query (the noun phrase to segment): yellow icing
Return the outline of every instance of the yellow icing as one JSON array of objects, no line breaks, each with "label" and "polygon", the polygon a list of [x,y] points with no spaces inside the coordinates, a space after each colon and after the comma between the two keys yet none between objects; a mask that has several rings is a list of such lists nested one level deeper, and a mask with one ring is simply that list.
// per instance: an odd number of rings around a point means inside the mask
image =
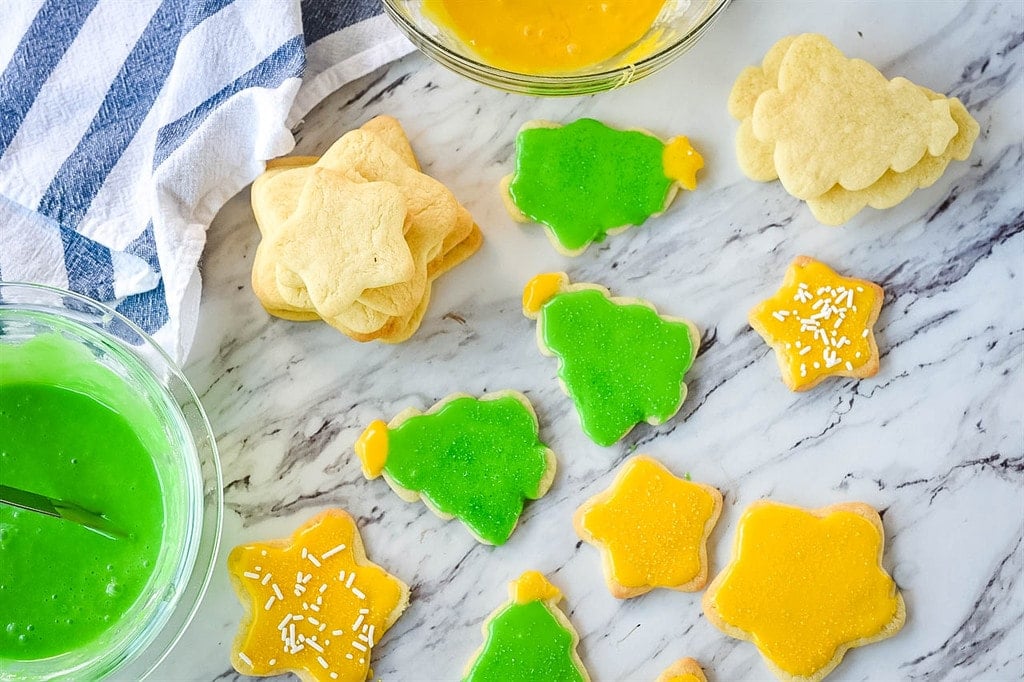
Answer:
[{"label": "yellow icing", "polygon": [[376,478],[381,474],[387,460],[388,450],[388,431],[387,424],[380,420],[375,420],[366,428],[357,441],[354,447],[357,455],[362,463],[363,472],[367,478],[372,479]]},{"label": "yellow icing", "polygon": [[261,676],[279,674],[289,671],[304,671],[304,679],[362,681],[367,678],[373,646],[379,641],[406,599],[407,587],[375,564],[357,564],[353,547],[362,545],[351,517],[340,510],[328,510],[301,527],[289,540],[237,546],[228,557],[228,569],[240,593],[247,597],[251,616],[235,643],[233,662],[240,673]]},{"label": "yellow icing", "polygon": [[510,586],[510,590],[512,601],[518,604],[524,604],[534,601],[547,601],[556,602],[560,600],[562,596],[560,590],[551,584],[542,573],[530,570],[525,572],[515,581]]},{"label": "yellow icing", "polygon": [[854,376],[855,371],[874,358],[876,351],[871,326],[882,292],[878,286],[866,280],[842,277],[822,263],[812,260],[803,264],[794,263],[788,269],[782,286],[775,295],[759,304],[750,314],[750,322],[776,350],[782,370],[791,379],[790,384],[798,388],[813,384],[826,375]]},{"label": "yellow icing", "polygon": [[690,673],[683,673],[685,674],[675,675],[667,679],[666,682],[703,682],[697,675]]},{"label": "yellow icing", "polygon": [[677,136],[669,141],[664,150],[662,159],[664,172],[667,177],[676,181],[687,190],[692,191],[697,188],[696,172],[704,167],[703,157],[692,147],[687,137],[683,136]]},{"label": "yellow icing", "polygon": [[740,521],[734,560],[716,582],[718,589],[707,597],[725,623],[749,634],[764,656],[790,676],[809,676],[831,663],[839,646],[878,635],[898,617],[899,601],[894,582],[880,565],[883,537],[879,526],[854,511],[836,510],[822,517],[802,509],[771,503],[761,503],[749,508]]},{"label": "yellow icing", "polygon": [[[644,37],[660,12],[666,0],[604,0],[597,2],[578,0],[487,0],[425,0],[422,11],[435,22],[446,28],[488,64],[524,73],[543,74],[571,71],[604,61],[629,48]],[[648,44],[640,54],[650,52],[652,47]]]},{"label": "yellow icing", "polygon": [[626,587],[676,587],[692,581],[700,574],[703,564],[701,554],[709,531],[708,524],[716,514],[716,500],[706,486],[684,480],[673,475],[655,460],[645,456],[638,456],[629,461],[617,477],[607,497],[586,509],[581,518],[582,526],[610,557],[613,580]]},{"label": "yellow icing", "polygon": [[535,276],[524,286],[522,301],[524,313],[535,314],[539,312],[544,303],[560,291],[568,282],[567,277],[564,273],[544,273]]}]

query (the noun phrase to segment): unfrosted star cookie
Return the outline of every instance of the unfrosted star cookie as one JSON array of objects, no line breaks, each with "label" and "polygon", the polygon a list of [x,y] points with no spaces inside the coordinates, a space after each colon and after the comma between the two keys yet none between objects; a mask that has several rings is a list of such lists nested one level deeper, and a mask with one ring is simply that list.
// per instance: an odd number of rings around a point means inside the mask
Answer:
[{"label": "unfrosted star cookie", "polygon": [[539,440],[537,420],[531,404],[523,394],[512,391],[490,393],[481,399],[463,394],[454,394],[440,401],[424,413],[412,408],[403,411],[387,424],[379,420],[371,423],[356,443],[355,450],[362,464],[364,475],[371,480],[381,475],[399,496],[411,503],[421,498],[430,511],[445,519],[458,518],[481,543],[502,545],[514,530],[526,499],[538,499],[546,493],[554,477],[556,462],[553,451]]},{"label": "unfrosted star cookie", "polygon": [[657,461],[645,455],[639,455],[627,460],[607,490],[593,497],[578,508],[573,520],[577,535],[600,550],[606,582],[612,594],[621,599],[634,597],[660,587],[690,592],[702,589],[707,581],[708,565],[706,542],[720,514],[722,503],[721,493],[714,487],[676,477]]},{"label": "unfrosted star cookie", "polygon": [[710,622],[731,636],[754,642],[775,676],[788,682],[818,682],[837,666],[848,649],[868,644],[893,636],[905,622],[905,605],[895,583],[881,565],[884,548],[884,533],[880,517],[874,509],[862,503],[843,503],[812,511],[763,500],[748,507],[738,524],[732,562],[716,577],[703,597],[703,609]]},{"label": "unfrosted star cookie", "polygon": [[590,678],[576,650],[579,638],[571,623],[557,605],[562,598],[562,593],[537,571],[527,571],[509,586],[510,600],[490,615],[482,626],[484,643],[471,658],[464,672],[463,682],[587,682]]},{"label": "unfrosted star cookie", "polygon": [[798,256],[788,268],[782,286],[774,295],[751,310],[748,317],[749,323],[775,351],[783,380],[790,389],[796,391],[808,390],[830,376],[843,376],[861,378],[873,376],[879,370],[879,354],[873,331],[885,295],[880,286],[867,280],[843,277],[824,264],[806,256]]},{"label": "unfrosted star cookie", "polygon": [[307,682],[363,682],[369,675],[372,650],[405,609],[409,599],[408,586],[366,558],[362,540],[351,517],[341,509],[329,509],[306,522],[289,538],[238,546],[231,551],[227,563],[232,584],[247,611],[232,649],[232,665],[243,675],[266,676],[292,672]]},{"label": "unfrosted star cookie", "polygon": [[563,126],[545,121],[530,121],[521,128],[516,139],[515,172],[502,181],[502,194],[512,218],[522,222],[534,221],[544,225],[553,246],[564,255],[580,255],[591,243],[604,241],[606,236],[643,223],[647,218],[658,215],[667,209],[680,186],[692,191],[696,188],[696,174],[703,166],[703,159],[684,136],[678,136],[666,142],[644,131],[613,129],[594,119],[584,118]]},{"label": "unfrosted star cookie", "polygon": [[654,682],[708,682],[698,662],[692,658],[684,658],[675,662],[658,677]]},{"label": "unfrosted star cookie", "polygon": [[701,335],[689,320],[660,315],[651,304],[643,300],[613,297],[603,286],[587,283],[570,283],[566,273],[547,273],[536,276],[526,285],[523,295],[523,314],[537,321],[537,342],[542,354],[559,357],[558,377],[563,388],[575,405],[584,432],[598,445],[612,445],[623,437],[638,423],[662,424],[677,413],[686,395],[685,375],[696,357]]}]

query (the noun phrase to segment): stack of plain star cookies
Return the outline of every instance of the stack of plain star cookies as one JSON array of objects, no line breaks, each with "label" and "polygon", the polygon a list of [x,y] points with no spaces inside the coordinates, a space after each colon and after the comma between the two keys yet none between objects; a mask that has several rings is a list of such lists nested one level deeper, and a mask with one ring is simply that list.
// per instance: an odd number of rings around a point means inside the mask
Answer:
[{"label": "stack of plain star cookies", "polygon": [[482,236],[472,217],[443,184],[421,172],[408,140],[397,119],[382,115],[341,137],[322,157],[288,157],[269,162],[265,173],[253,183],[251,197],[255,218],[263,237],[254,257],[252,283],[254,292],[268,313],[289,320],[304,321],[321,319],[357,341],[402,342],[417,330],[428,306],[433,280],[471,256],[482,244]]},{"label": "stack of plain star cookies", "polygon": [[743,172],[752,179],[765,182],[778,179],[790,194],[806,202],[814,215],[823,224],[838,225],[847,222],[866,206],[881,209],[893,207],[918,189],[930,186],[941,176],[951,161],[967,159],[979,132],[979,125],[957,98],[948,98],[900,77],[889,80],[864,60],[847,58],[822,35],[806,34],[783,38],[768,51],[761,65],[745,68],[735,83],[729,98],[729,113],[741,123],[736,138],[737,159]]}]

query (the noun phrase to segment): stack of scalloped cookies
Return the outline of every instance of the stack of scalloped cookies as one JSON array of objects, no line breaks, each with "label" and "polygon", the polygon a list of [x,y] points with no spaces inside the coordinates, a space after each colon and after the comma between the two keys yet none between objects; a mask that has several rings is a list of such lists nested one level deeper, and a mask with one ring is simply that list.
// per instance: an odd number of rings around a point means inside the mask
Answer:
[{"label": "stack of scalloped cookies", "polygon": [[254,215],[263,237],[254,257],[252,288],[267,312],[285,319],[300,321],[322,319],[356,341],[402,342],[417,330],[428,306],[433,280],[471,256],[482,244],[482,234],[470,215],[445,186],[420,171],[418,162],[398,121],[383,115],[344,135],[320,157],[288,157],[269,163],[266,172],[253,183],[251,197]]},{"label": "stack of scalloped cookies", "polygon": [[[253,287],[267,311],[289,320],[323,319],[357,340],[403,341],[414,332],[428,303],[432,280],[476,251],[482,238],[468,213],[443,185],[421,173],[398,121],[380,116],[341,138],[320,159],[304,157],[274,161],[252,187],[252,205],[263,236],[253,267]],[[951,160],[968,157],[979,127],[961,104],[899,78],[889,81],[865,61],[847,59],[821,35],[785,37],[735,82],[728,109],[740,121],[736,150],[742,170],[756,180],[778,180],[825,224],[844,223],[866,206],[889,208],[937,179]],[[728,635],[753,642],[776,677],[789,682],[818,682],[836,667],[848,650],[894,636],[907,618],[903,597],[883,565],[885,533],[877,510],[856,501],[810,510],[763,499],[748,505],[735,528],[732,559],[708,585],[701,604],[708,621]],[[362,680],[372,676],[372,650],[409,604],[409,590],[404,582],[368,560],[355,521],[342,510],[327,510],[285,539],[236,547],[227,561],[233,584],[248,611],[231,653],[236,670],[257,676],[293,671],[305,680]],[[544,443],[530,399],[518,391],[502,390],[479,397],[453,393],[425,411],[409,407],[390,420],[370,423],[353,448],[367,480],[382,477],[402,500],[422,503],[443,520],[457,519],[478,542],[499,547],[511,537],[526,504],[547,494],[556,473],[556,454]],[[604,447],[620,442],[638,423],[660,424],[675,416],[686,396],[686,375],[698,354],[701,333],[690,320],[663,315],[643,299],[614,297],[606,288],[556,272],[537,275],[523,288],[523,314],[535,322],[538,349],[558,359],[557,380],[575,407],[583,433]],[[645,133],[623,132],[588,119],[563,127],[543,127],[544,150],[517,143],[516,173],[501,190],[511,207],[546,226],[555,248],[569,255],[666,209],[678,183],[692,190],[703,161],[684,137],[668,144]],[[637,454],[623,463],[608,486],[577,507],[572,523],[580,539],[596,548],[609,593],[617,599],[635,599],[653,590],[702,591],[712,573],[707,549],[722,510],[723,495],[716,487],[680,476],[652,457]],[[811,389],[829,377],[869,378],[880,368],[873,328],[885,297],[881,287],[867,280],[843,276],[812,258],[797,256],[777,291],[750,311],[749,323],[775,351],[784,383],[795,392]],[[483,642],[462,671],[469,682],[591,679],[577,651],[579,636],[560,604],[563,593],[537,571],[527,571],[509,584],[509,598],[482,621]],[[576,205],[615,183],[616,164],[594,160],[638,143],[646,150],[632,166],[652,181],[645,201],[621,215],[552,210],[546,199],[557,184],[576,183]],[[655,682],[707,682],[699,662],[683,657],[663,672]],[[572,172],[551,175],[547,163]]]},{"label": "stack of scalloped cookies", "polygon": [[948,98],[900,77],[888,80],[867,61],[847,58],[823,36],[815,34],[784,37],[769,50],[760,67],[749,67],[740,74],[731,92],[728,104],[730,114],[741,122],[736,138],[737,159],[743,172],[752,179],[765,182],[778,179],[790,194],[806,202],[816,218],[824,224],[839,225],[848,221],[867,206],[883,210],[897,205],[918,189],[928,187],[938,179],[952,160],[966,160],[979,133],[979,125],[957,98]]}]

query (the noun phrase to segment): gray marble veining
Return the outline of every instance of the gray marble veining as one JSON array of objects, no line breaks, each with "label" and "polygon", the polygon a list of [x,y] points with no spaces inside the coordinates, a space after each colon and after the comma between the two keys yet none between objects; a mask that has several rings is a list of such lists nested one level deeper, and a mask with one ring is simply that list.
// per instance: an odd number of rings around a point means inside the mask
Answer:
[{"label": "gray marble veining", "polygon": [[[186,370],[210,414],[224,465],[226,516],[221,556],[208,596],[181,643],[154,675],[156,679],[236,679],[227,657],[241,612],[222,565],[227,551],[239,542],[285,536],[313,513],[336,504],[356,515],[370,557],[412,585],[412,605],[375,650],[374,672],[384,680],[455,680],[481,640],[480,623],[506,597],[506,584],[528,567],[544,571],[567,595],[563,605],[581,635],[580,653],[595,681],[651,680],[678,657],[698,657],[713,682],[771,678],[752,645],[727,638],[704,619],[697,594],[661,590],[621,603],[607,594],[596,550],[579,542],[570,523],[576,505],[608,485],[620,462],[637,450],[723,490],[726,507],[709,543],[712,575],[727,562],[736,522],[746,504],[763,497],[811,507],[861,500],[882,511],[887,537],[885,560],[907,600],[908,623],[894,639],[850,652],[829,680],[1011,680],[1024,676],[1024,378],[1024,188],[1024,9],[1019,2],[737,2],[698,46],[662,72],[622,90],[581,98],[549,100],[504,94],[461,79],[416,54],[338,90],[297,126],[297,154],[321,153],[338,135],[381,112],[402,120],[426,171],[447,183],[480,223],[487,241],[478,255],[439,281],[421,331],[402,346],[356,345],[325,325],[291,323],[267,317],[251,293],[248,276],[258,236],[244,192],[226,205],[211,228],[202,268],[204,284],[199,333]],[[849,55],[867,58],[886,72],[961,98],[982,126],[970,160],[953,164],[937,183],[887,212],[867,209],[843,228],[823,227],[776,183],[749,182],[736,167],[726,100],[734,77],[784,34],[825,32]],[[559,471],[549,495],[528,506],[510,543],[498,549],[477,544],[457,522],[443,522],[419,504],[405,504],[381,481],[364,481],[351,447],[365,424],[412,406],[424,408],[453,391],[478,393],[505,388],[521,389],[535,404],[543,437],[559,455]],[[578,281],[598,281],[619,295],[647,298],[663,312],[692,319],[703,332],[702,353],[688,377],[690,393],[678,416],[659,427],[640,426],[615,447],[599,448],[582,435],[575,412],[554,379],[555,361],[536,351],[533,323],[520,315],[520,287],[535,273],[563,269]],[[495,188],[510,167],[514,132],[528,119],[570,120],[585,115],[662,134],[688,134],[707,160],[698,191],[682,194],[666,214],[569,260],[552,251],[541,229],[509,220]],[[832,380],[803,395],[784,388],[772,353],[746,323],[748,308],[775,290],[791,258],[811,254],[844,273],[877,281],[887,292],[876,330],[883,363],[877,376],[860,381]]]}]

